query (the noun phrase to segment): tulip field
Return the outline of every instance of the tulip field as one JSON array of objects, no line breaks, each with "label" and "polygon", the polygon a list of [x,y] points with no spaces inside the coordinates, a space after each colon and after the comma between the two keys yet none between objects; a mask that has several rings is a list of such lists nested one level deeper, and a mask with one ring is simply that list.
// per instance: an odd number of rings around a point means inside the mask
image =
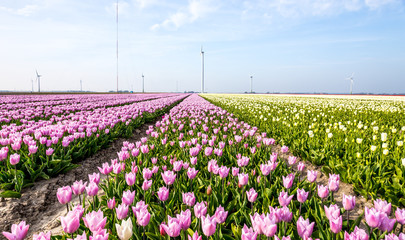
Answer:
[{"label": "tulip field", "polygon": [[383,198],[398,206],[405,207],[405,153],[403,144],[405,139],[405,97],[382,97],[332,98],[292,96],[253,96],[248,97],[241,95],[207,95],[207,98],[225,109],[232,112],[241,119],[255,125],[291,148],[294,153],[315,164],[323,166],[323,172],[331,172],[339,174],[343,181],[353,184],[354,190],[366,197]]},{"label": "tulip field", "polygon": [[[53,174],[59,174],[80,163],[74,161],[101,149],[116,136],[129,134],[148,118],[152,119],[164,112],[146,131],[147,136],[135,142],[124,142],[116,157],[91,170],[87,179],[78,179],[72,184],[59,187],[56,194],[59,204],[67,210],[60,218],[61,234],[53,235],[49,232],[33,232],[33,240],[66,239],[80,240],[179,239],[189,240],[216,239],[229,239],[248,240],[265,239],[288,240],[294,239],[405,240],[405,235],[402,231],[405,223],[405,202],[402,188],[405,157],[403,147],[405,126],[403,101],[335,98],[316,98],[292,96],[266,96],[203,94],[162,94],[144,98],[136,95],[116,99],[94,100],[89,96],[50,96],[48,102],[40,95],[19,101],[15,96],[3,101],[9,107],[0,107],[4,124],[0,133],[3,147],[0,154],[3,164],[0,168],[3,193],[17,194],[25,184],[34,184],[33,173],[27,166],[35,166],[42,173],[37,176],[46,179],[54,168],[62,169]],[[373,200],[373,207],[362,209],[363,214],[355,217],[356,196],[344,195],[340,204],[335,201],[341,180],[353,184],[355,190]],[[26,238],[30,222],[22,221],[2,230],[3,236],[10,240]],[[326,185],[316,182],[321,172],[310,170],[300,158],[321,166],[328,179]],[[25,108],[31,113],[17,112],[20,102],[29,103]],[[77,195],[80,201],[74,204],[72,199]],[[8,113],[12,108],[16,115]]]}]

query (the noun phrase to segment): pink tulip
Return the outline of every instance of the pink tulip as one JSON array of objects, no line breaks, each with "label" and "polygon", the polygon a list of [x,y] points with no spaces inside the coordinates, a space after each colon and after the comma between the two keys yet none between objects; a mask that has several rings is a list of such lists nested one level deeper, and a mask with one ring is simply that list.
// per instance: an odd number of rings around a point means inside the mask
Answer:
[{"label": "pink tulip", "polygon": [[245,223],[243,229],[242,227],[242,232],[241,239],[244,240],[256,240],[258,233],[254,232],[252,228],[248,228]]},{"label": "pink tulip", "polygon": [[[108,240],[109,236],[109,232],[105,229],[101,229],[101,230],[95,232],[94,231],[92,236],[89,236],[89,240]],[[86,239],[86,237],[83,238],[79,240],[87,240]],[[76,239],[74,240],[78,240],[79,239]],[[85,236],[85,231],[84,234]]]},{"label": "pink tulip", "polygon": [[94,211],[86,214],[86,215],[83,219],[85,225],[91,232],[95,232],[104,228],[106,224],[107,219],[108,218],[103,216],[103,212],[100,210],[96,211],[98,212]]},{"label": "pink tulip", "polygon": [[223,179],[227,177],[229,173],[230,168],[229,168],[225,166],[221,166],[219,169],[219,173],[218,171],[220,177]]},{"label": "pink tulip", "polygon": [[283,182],[283,186],[287,189],[291,188],[292,187],[295,176],[292,172],[291,174],[290,174],[286,177],[282,176]]},{"label": "pink tulip", "polygon": [[61,188],[58,188],[57,192],[57,196],[58,200],[61,204],[66,204],[70,202],[72,197],[72,190],[70,186],[65,186]]},{"label": "pink tulip", "polygon": [[212,154],[213,150],[213,148],[211,147],[206,147],[204,152],[205,154],[205,156],[210,156]]},{"label": "pink tulip", "polygon": [[205,203],[206,202],[199,202],[201,203],[196,203],[194,206],[194,213],[195,217],[200,218],[206,215],[207,213],[207,207]]},{"label": "pink tulip", "polygon": [[10,155],[10,163],[11,165],[15,165],[19,163],[20,159],[20,155],[17,153],[13,153],[15,154]]},{"label": "pink tulip", "polygon": [[41,232],[38,234],[34,234],[33,236],[33,240],[50,240],[51,236],[51,232],[48,231],[47,233]]},{"label": "pink tulip", "polygon": [[216,230],[216,226],[217,222],[216,221],[215,216],[210,217],[208,214],[207,217],[203,216],[201,218],[202,224],[202,228],[204,235],[208,237],[214,234]]},{"label": "pink tulip", "polygon": [[226,210],[220,205],[216,210],[215,214],[215,218],[217,223],[220,224],[224,223],[227,217],[228,213],[228,211],[224,211]]},{"label": "pink tulip", "polygon": [[381,223],[379,227],[377,228],[383,232],[388,231],[386,232],[391,232],[393,229],[395,222],[396,224],[396,219],[391,219],[384,213],[381,214],[380,223]]},{"label": "pink tulip", "polygon": [[301,216],[300,216],[297,222],[297,228],[298,234],[302,239],[306,239],[310,237],[312,234],[315,223],[315,222],[310,223],[309,220],[310,219],[303,220],[305,219]]},{"label": "pink tulip", "polygon": [[312,183],[316,181],[318,172],[315,170],[308,170],[307,173],[307,180]]},{"label": "pink tulip", "polygon": [[252,188],[250,190],[246,192],[248,199],[248,201],[252,203],[256,201],[258,194],[255,190],[256,189]]},{"label": "pink tulip", "polygon": [[368,207],[365,207],[365,216],[366,222],[370,227],[375,228],[379,227],[381,223],[382,212],[379,211],[373,208],[369,209]]},{"label": "pink tulip", "polygon": [[284,146],[281,147],[282,154],[283,153],[287,153],[289,149],[288,147],[284,145]]},{"label": "pink tulip", "polygon": [[63,230],[66,233],[72,234],[73,233],[79,228],[80,224],[80,219],[78,214],[75,213],[77,212],[70,211],[65,217],[61,216],[60,219]]},{"label": "pink tulip", "polygon": [[187,174],[189,178],[190,179],[194,179],[199,171],[194,168],[189,168],[188,167]]},{"label": "pink tulip", "polygon": [[114,208],[116,204],[115,199],[115,197],[113,197],[113,198],[108,200],[107,203],[107,205],[109,209],[113,209]]},{"label": "pink tulip", "polygon": [[399,240],[399,237],[397,236],[393,233],[385,235],[385,238],[383,239],[388,240]]},{"label": "pink tulip", "polygon": [[232,168],[232,174],[234,177],[238,176],[239,172],[239,168],[233,167]]},{"label": "pink tulip", "polygon": [[263,175],[266,176],[271,172],[270,166],[267,164],[261,164],[260,167],[260,169]]},{"label": "pink tulip", "polygon": [[83,181],[81,180],[79,181],[75,181],[71,187],[73,194],[77,195],[81,195],[84,191],[87,184],[87,182],[83,183]]},{"label": "pink tulip", "polygon": [[293,156],[289,156],[288,159],[288,164],[291,166],[295,164],[297,160],[297,157]]},{"label": "pink tulip", "polygon": [[152,185],[152,180],[145,180],[142,185],[142,189],[145,191],[147,191]]},{"label": "pink tulip", "polygon": [[395,214],[397,222],[398,222],[403,225],[405,224],[405,209],[396,208],[398,209],[395,212]]},{"label": "pink tulip", "polygon": [[25,221],[21,221],[17,226],[17,224],[13,224],[11,227],[11,233],[9,232],[2,232],[3,235],[9,240],[23,240],[26,236],[29,228],[29,224],[28,226]]},{"label": "pink tulip", "polygon": [[251,214],[250,217],[253,229],[257,234],[263,234],[263,228],[265,227],[264,218],[264,214],[262,215],[258,215],[260,214],[256,213],[252,216]]},{"label": "pink tulip", "polygon": [[305,164],[303,162],[299,162],[297,167],[298,171],[302,171],[301,172],[305,169]]},{"label": "pink tulip", "polygon": [[98,185],[100,180],[100,176],[99,173],[92,173],[94,174],[90,174],[88,175],[89,179],[89,182],[93,182],[97,184]]},{"label": "pink tulip", "polygon": [[297,189],[297,199],[300,203],[304,203],[307,199],[309,193],[307,191],[306,193],[304,189]]},{"label": "pink tulip", "polygon": [[87,195],[92,196],[98,195],[97,194],[99,189],[97,184],[93,182],[90,182],[87,187],[85,187],[87,194]]},{"label": "pink tulip", "polygon": [[183,165],[183,161],[175,161],[173,164],[173,170],[176,172],[178,172],[182,169]]},{"label": "pink tulip", "polygon": [[325,198],[329,195],[329,191],[327,187],[322,185],[318,185],[318,196],[321,198]]},{"label": "pink tulip", "polygon": [[187,193],[183,193],[182,195],[183,199],[183,203],[190,207],[194,206],[196,198],[195,199],[194,192],[189,192]]},{"label": "pink tulip", "polygon": [[175,172],[168,170],[163,173],[161,173],[163,179],[166,185],[172,185],[174,182],[176,178],[176,174],[173,173]]},{"label": "pink tulip", "polygon": [[129,190],[123,192],[122,202],[127,205],[132,205],[133,202],[135,197],[135,191],[132,191],[132,192]]},{"label": "pink tulip", "polygon": [[192,165],[196,165],[197,163],[197,157],[192,157],[190,158],[190,162]]},{"label": "pink tulip", "polygon": [[335,219],[332,218],[330,219],[329,220],[331,231],[336,234],[339,233],[342,229],[342,216],[339,217]]},{"label": "pink tulip", "polygon": [[177,218],[179,221],[181,229],[185,231],[190,227],[191,223],[191,212],[188,208],[186,211],[181,211],[181,213],[179,214],[177,214]]},{"label": "pink tulip", "polygon": [[202,236],[199,236],[197,231],[196,230],[191,238],[190,234],[188,237],[188,240],[202,240]]},{"label": "pink tulip", "polygon": [[355,196],[348,196],[344,194],[343,195],[343,201],[342,199],[343,206],[346,211],[350,211],[354,209],[356,200]]},{"label": "pink tulip", "polygon": [[346,231],[344,235],[344,240],[369,240],[369,236],[367,234],[364,230],[359,228],[356,226],[354,230],[351,234],[348,234]]},{"label": "pink tulip", "polygon": [[143,154],[145,154],[149,153],[149,149],[148,145],[142,145],[141,144],[140,149]]},{"label": "pink tulip", "polygon": [[169,196],[169,189],[167,189],[167,188],[163,186],[164,187],[159,188],[158,192],[157,193],[160,201],[164,201],[163,202],[167,200]]},{"label": "pink tulip", "polygon": [[268,213],[264,216],[263,220],[263,224],[262,229],[263,234],[267,237],[273,237],[277,231],[277,217],[274,215]]},{"label": "pink tulip", "polygon": [[280,208],[277,210],[277,214],[278,214],[281,221],[286,222],[290,222],[292,219],[292,213],[287,206],[283,206],[285,207]]},{"label": "pink tulip", "polygon": [[288,206],[290,203],[293,197],[293,195],[289,196],[287,192],[283,191],[281,192],[280,193],[278,199],[281,206]]},{"label": "pink tulip", "polygon": [[340,176],[337,174],[329,174],[329,182],[328,186],[330,191],[335,192],[339,190],[339,188]]},{"label": "pink tulip", "polygon": [[379,199],[378,199],[374,201],[374,208],[379,211],[386,213],[388,215],[392,214],[391,213],[391,203],[387,203],[387,201]]},{"label": "pink tulip", "polygon": [[285,237],[284,235],[282,238],[283,239],[278,238],[278,236],[274,236],[275,238],[275,240],[287,240],[291,240],[290,236]]},{"label": "pink tulip", "polygon": [[341,214],[340,213],[340,209],[336,204],[332,204],[332,205],[329,206],[331,207],[326,207],[328,206],[324,205],[325,214],[326,216],[329,220],[338,218]]},{"label": "pink tulip", "polygon": [[248,181],[249,175],[247,174],[242,173],[238,174],[239,185],[244,186],[248,183]]},{"label": "pink tulip", "polygon": [[150,214],[146,207],[145,208],[141,208],[139,212],[136,214],[137,220],[137,221],[139,225],[144,227],[148,225],[150,220],[151,215]]},{"label": "pink tulip", "polygon": [[180,235],[181,227],[178,219],[176,218],[171,218],[169,215],[168,218],[168,224],[163,224],[161,225],[164,231],[171,237],[177,237]]},{"label": "pink tulip", "polygon": [[104,162],[106,163],[103,163],[101,169],[99,166],[98,169],[102,174],[107,175],[111,172],[112,172],[113,168],[113,166],[109,166],[108,162]]},{"label": "pink tulip", "polygon": [[125,174],[125,179],[128,186],[131,186],[135,184],[136,180],[136,174],[135,174],[131,172]]},{"label": "pink tulip", "polygon": [[127,217],[128,213],[128,205],[124,204],[126,203],[121,203],[116,209],[116,215],[119,220],[125,219]]}]

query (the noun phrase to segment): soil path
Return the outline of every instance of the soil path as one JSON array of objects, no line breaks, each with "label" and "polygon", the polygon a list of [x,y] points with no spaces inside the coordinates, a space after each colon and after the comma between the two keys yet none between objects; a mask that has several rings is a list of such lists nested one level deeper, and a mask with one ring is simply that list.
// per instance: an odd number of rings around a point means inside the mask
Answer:
[{"label": "soil path", "polygon": [[[26,239],[32,239],[32,235],[44,231],[51,231],[52,235],[61,234],[61,229],[59,217],[66,214],[66,206],[59,203],[56,196],[57,189],[63,186],[72,185],[74,181],[82,179],[88,181],[88,175],[98,171],[97,167],[112,159],[118,158],[117,153],[120,151],[124,141],[126,141],[134,143],[142,138],[147,136],[146,133],[148,126],[155,123],[146,123],[135,130],[133,136],[129,138],[120,138],[116,140],[107,148],[101,150],[77,164],[81,165],[65,174],[62,174],[52,179],[39,181],[32,188],[23,189],[21,199],[6,199],[0,202],[0,232],[6,231],[10,232],[12,224],[18,223],[23,220],[30,225],[29,231]],[[79,202],[78,197],[73,197],[72,200],[73,203]],[[5,239],[1,233],[0,239]]]}]

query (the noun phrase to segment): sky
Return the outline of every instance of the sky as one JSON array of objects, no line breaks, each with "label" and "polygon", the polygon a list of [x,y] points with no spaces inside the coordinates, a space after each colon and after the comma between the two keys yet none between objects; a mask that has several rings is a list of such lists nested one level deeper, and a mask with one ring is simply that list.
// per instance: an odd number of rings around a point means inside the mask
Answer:
[{"label": "sky", "polygon": [[[142,73],[145,80],[145,92],[201,91],[201,45],[204,51],[205,77],[205,92],[241,92],[250,91],[250,81],[252,76],[254,92],[309,93],[350,93],[350,77],[354,73],[353,93],[405,93],[405,0],[399,0],[161,0],[119,0],[118,5],[119,12],[118,35],[119,40],[118,55],[119,90],[142,91]],[[80,90],[80,80],[85,91],[115,91],[117,70],[116,45],[117,30],[116,19],[116,1],[103,0],[0,0],[0,90],[19,91],[30,91],[34,82],[34,91],[38,91],[35,70],[41,75],[41,91],[55,91]]]}]

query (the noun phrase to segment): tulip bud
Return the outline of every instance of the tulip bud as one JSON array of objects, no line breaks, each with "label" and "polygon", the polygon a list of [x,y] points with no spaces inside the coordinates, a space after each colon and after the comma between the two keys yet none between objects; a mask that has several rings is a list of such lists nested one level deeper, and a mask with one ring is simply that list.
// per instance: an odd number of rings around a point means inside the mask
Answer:
[{"label": "tulip bud", "polygon": [[208,186],[207,191],[208,192],[206,192],[209,197],[212,193],[212,189],[211,186]]}]

